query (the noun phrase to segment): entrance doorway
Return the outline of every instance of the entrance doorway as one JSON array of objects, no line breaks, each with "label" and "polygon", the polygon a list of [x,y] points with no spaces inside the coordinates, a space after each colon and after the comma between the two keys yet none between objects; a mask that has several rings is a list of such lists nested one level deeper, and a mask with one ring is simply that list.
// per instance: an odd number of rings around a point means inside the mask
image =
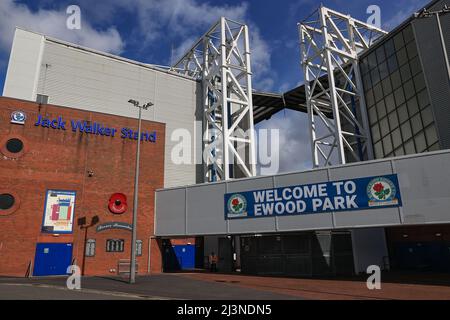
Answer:
[{"label": "entrance doorway", "polygon": [[38,243],[36,246],[35,260],[34,265],[33,276],[42,276],[59,275],[63,275],[67,274],[67,268],[71,265],[72,255],[72,243]]}]

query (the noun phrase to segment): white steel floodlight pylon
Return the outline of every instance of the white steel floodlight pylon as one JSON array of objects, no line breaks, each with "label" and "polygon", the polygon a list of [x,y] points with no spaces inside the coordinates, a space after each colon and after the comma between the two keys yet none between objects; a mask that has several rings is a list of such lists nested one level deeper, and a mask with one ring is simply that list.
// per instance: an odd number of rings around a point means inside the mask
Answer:
[{"label": "white steel floodlight pylon", "polygon": [[[356,20],[351,17],[321,6],[318,10],[298,25],[301,45],[301,60],[304,76],[306,101],[308,113],[309,127],[314,167],[318,167],[331,165],[336,161],[340,164],[374,158],[364,94],[358,60],[358,53],[370,47],[376,39],[387,33],[372,25]],[[322,134],[318,132],[319,125],[326,131]]]},{"label": "white steel floodlight pylon", "polygon": [[203,128],[204,172],[205,182],[209,182],[241,177],[250,177],[256,175],[256,157],[254,131],[252,94],[252,78],[248,26],[222,17],[170,70],[202,81],[203,99]]}]

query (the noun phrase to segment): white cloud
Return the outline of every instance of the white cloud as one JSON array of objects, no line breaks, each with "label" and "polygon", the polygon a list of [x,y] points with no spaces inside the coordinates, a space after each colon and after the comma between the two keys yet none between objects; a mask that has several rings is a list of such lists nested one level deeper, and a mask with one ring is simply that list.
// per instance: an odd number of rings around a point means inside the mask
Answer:
[{"label": "white cloud", "polygon": [[[138,33],[138,42],[141,47],[153,48],[157,47],[156,41],[169,39],[174,41],[174,57],[175,61],[190,49],[194,42],[207,32],[209,28],[223,16],[236,21],[245,23],[249,25],[252,57],[252,69],[254,76],[254,87],[260,90],[272,90],[274,81],[267,78],[271,67],[271,53],[270,46],[262,37],[259,29],[249,18],[249,4],[245,2],[235,5],[230,5],[213,2],[201,2],[197,0],[108,0],[102,2],[101,7],[105,7],[105,15],[113,18],[113,7],[116,13],[125,10],[132,13],[136,16],[136,25]],[[91,0],[80,0],[81,9],[88,6]],[[170,62],[171,58],[169,55],[165,61]]]},{"label": "white cloud", "polygon": [[[111,26],[103,30],[97,30],[94,25],[107,25],[124,14],[130,14],[135,17],[130,26],[131,30],[126,40],[127,44],[137,48],[138,52],[143,54],[152,50],[162,49],[157,42],[163,40],[172,42],[174,46],[174,59],[185,53],[197,39],[201,37],[222,16],[237,21],[249,24],[252,57],[253,87],[259,90],[269,91],[273,89],[277,74],[270,72],[271,66],[271,50],[269,45],[261,36],[260,30],[249,18],[249,4],[245,2],[234,5],[223,4],[218,2],[202,2],[195,0],[105,0],[92,5],[92,0],[81,0],[77,1],[82,13],[82,30],[70,30],[66,28],[67,15],[65,10],[69,0],[64,0],[57,5],[59,9],[41,9],[37,11],[31,11],[26,5],[18,3],[12,0],[0,0],[0,31],[2,35],[0,39],[0,51],[9,52],[15,26],[19,26],[24,28],[102,51],[118,54],[122,52],[125,46],[124,40],[115,27]],[[167,58],[163,63],[170,63],[171,55],[168,49]],[[143,62],[156,63],[153,61],[147,61]]]},{"label": "white cloud", "polygon": [[82,17],[82,26],[81,30],[69,30],[66,26],[66,20],[68,16],[64,10],[40,10],[33,12],[25,5],[17,3],[11,0],[2,0],[0,3],[0,32],[2,35],[0,38],[0,50],[8,52],[10,49],[14,32],[16,26],[47,35],[66,41],[75,43],[102,51],[118,54],[121,53],[124,47],[124,43],[117,29],[113,27],[100,31],[95,29]]},{"label": "white cloud", "polygon": [[[397,10],[392,10],[396,13],[385,22],[383,24],[383,28],[386,30],[391,30],[396,27],[418,10],[424,7],[424,5],[429,1],[419,0],[409,0],[406,2],[402,1],[393,5],[397,6]],[[382,19],[384,13],[382,10]]]}]

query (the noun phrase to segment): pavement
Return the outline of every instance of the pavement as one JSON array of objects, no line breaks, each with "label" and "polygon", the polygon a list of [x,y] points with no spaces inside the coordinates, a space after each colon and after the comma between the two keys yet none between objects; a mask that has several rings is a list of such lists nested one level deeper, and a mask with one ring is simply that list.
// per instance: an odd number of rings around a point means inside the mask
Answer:
[{"label": "pavement", "polygon": [[391,274],[382,276],[381,290],[367,290],[365,278],[361,277],[318,279],[250,276],[236,274],[184,273],[162,274],[147,276],[138,276],[135,284],[131,285],[127,283],[126,279],[118,277],[83,277],[81,283],[81,290],[70,290],[66,288],[66,277],[18,278],[0,278],[0,300],[20,299],[29,300],[175,300],[310,300],[450,300],[450,275],[403,274],[399,275]]}]

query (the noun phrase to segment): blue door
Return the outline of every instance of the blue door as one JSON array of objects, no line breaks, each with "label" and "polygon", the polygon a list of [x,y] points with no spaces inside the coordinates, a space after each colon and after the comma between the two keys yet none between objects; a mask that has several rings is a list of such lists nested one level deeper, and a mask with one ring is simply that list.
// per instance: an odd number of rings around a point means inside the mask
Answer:
[{"label": "blue door", "polygon": [[193,245],[176,245],[174,246],[173,246],[176,257],[177,257],[178,263],[182,270],[189,269],[194,269],[195,267],[195,246]]},{"label": "blue door", "polygon": [[67,268],[71,265],[72,255],[72,243],[38,243],[36,246],[35,260],[34,265],[33,275],[36,276],[63,275],[67,274]]}]

